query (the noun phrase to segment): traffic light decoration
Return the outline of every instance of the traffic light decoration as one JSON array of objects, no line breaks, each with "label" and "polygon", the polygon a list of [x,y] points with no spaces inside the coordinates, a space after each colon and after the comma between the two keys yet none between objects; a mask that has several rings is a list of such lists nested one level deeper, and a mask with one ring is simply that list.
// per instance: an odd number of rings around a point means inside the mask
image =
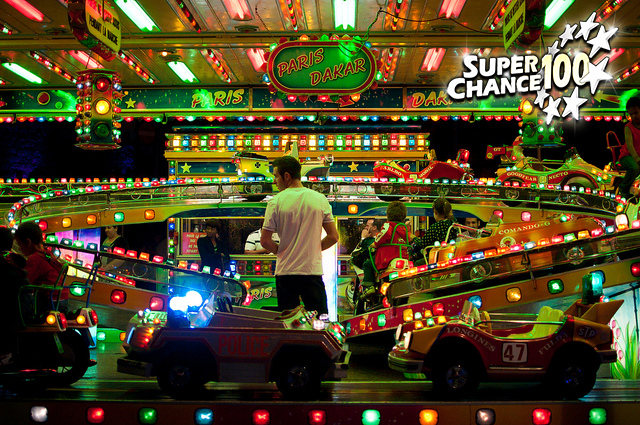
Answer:
[{"label": "traffic light decoration", "polygon": [[121,120],[119,104],[122,98],[120,79],[116,72],[102,69],[80,70],[77,85],[77,94],[76,105],[77,113],[76,124],[77,142],[76,146],[88,150],[106,150],[119,148]]},{"label": "traffic light decoration", "polygon": [[522,118],[519,124],[520,128],[520,136],[523,147],[548,147],[563,146],[562,127],[561,122],[553,122],[547,126],[544,114],[537,108],[533,104],[530,99],[526,98],[522,100],[519,108]]}]

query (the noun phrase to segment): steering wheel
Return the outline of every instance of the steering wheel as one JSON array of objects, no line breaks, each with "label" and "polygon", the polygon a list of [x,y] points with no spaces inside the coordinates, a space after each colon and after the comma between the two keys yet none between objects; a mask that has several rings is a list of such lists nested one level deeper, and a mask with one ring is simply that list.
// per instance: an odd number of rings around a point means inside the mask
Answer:
[{"label": "steering wheel", "polygon": [[226,296],[219,296],[221,297],[216,297],[216,301],[218,309],[218,311],[222,312],[226,312],[233,313],[233,307],[230,298]]}]

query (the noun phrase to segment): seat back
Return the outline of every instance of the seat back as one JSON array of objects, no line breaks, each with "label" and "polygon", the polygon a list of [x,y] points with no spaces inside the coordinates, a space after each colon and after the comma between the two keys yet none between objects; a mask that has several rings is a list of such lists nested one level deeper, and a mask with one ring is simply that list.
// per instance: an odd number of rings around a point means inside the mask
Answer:
[{"label": "seat back", "polygon": [[[409,259],[409,249],[410,245],[408,242],[408,238],[409,232],[407,227],[405,223],[399,223],[394,226],[391,238],[391,242],[379,245],[377,248],[379,249],[383,247],[398,247],[398,252],[396,258],[391,262],[393,262],[397,259]],[[396,232],[400,226],[404,227],[405,231],[405,243],[394,243]],[[369,252],[371,261],[375,266],[375,259],[371,250]]]},{"label": "seat back", "polygon": [[[565,316],[563,311],[552,308],[548,306],[543,306],[537,319],[537,322],[560,322],[564,320]],[[559,328],[559,324],[541,323],[536,323],[531,333],[531,338],[540,338],[548,336],[555,332]]]}]

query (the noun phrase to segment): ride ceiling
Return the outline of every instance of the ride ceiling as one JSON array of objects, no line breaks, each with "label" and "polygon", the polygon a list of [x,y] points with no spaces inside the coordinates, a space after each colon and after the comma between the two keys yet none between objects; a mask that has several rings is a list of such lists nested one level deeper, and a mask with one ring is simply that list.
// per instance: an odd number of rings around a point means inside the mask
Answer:
[{"label": "ride ceiling", "polygon": [[[6,1],[0,1],[0,62],[18,64],[41,77],[47,84],[33,85],[0,65],[0,113],[26,108],[35,113],[41,109],[22,106],[16,97],[22,92],[34,99],[44,90],[64,98],[75,90],[75,84],[59,74],[60,68],[73,78],[93,60],[104,68],[115,70],[121,75],[123,88],[135,95],[172,100],[173,90],[190,90],[193,94],[183,98],[194,100],[193,93],[245,90],[248,106],[240,112],[221,107],[226,114],[244,114],[248,111],[265,114],[274,106],[270,103],[255,104],[266,90],[263,80],[264,72],[255,69],[251,59],[257,48],[266,51],[283,37],[318,36],[325,34],[359,36],[367,39],[378,52],[378,58],[392,57],[388,78],[378,81],[379,89],[370,91],[369,98],[385,99],[385,93],[400,92],[390,97],[392,112],[407,110],[407,97],[413,92],[438,93],[446,89],[447,83],[462,72],[462,57],[469,52],[493,57],[505,55],[502,30],[489,28],[505,0],[467,0],[457,19],[438,18],[441,1],[412,0],[400,2],[399,18],[394,25],[393,12],[397,6],[394,1],[382,5],[370,0],[356,2],[355,29],[335,29],[334,1],[294,1],[296,32],[285,1],[246,2],[247,9],[241,13],[229,11],[222,0],[137,0],[155,24],[151,31],[142,30],[116,5],[121,23],[121,56],[109,62],[93,54],[90,61],[77,59],[77,51],[89,52],[74,36],[69,28],[66,0],[29,0],[44,15],[41,22],[25,17]],[[619,82],[614,81],[637,64],[640,53],[640,2],[617,0],[622,5],[614,14],[606,15],[608,3],[601,0],[582,0],[573,4],[550,29],[543,31],[542,38],[531,46],[535,54],[546,51],[545,40],[554,40],[561,34],[567,23],[575,24],[587,19],[591,11],[598,11],[606,28],[619,27],[617,34],[611,41],[611,48],[622,54],[611,60],[607,69],[614,77],[600,87],[606,95],[594,96],[593,108],[599,108],[601,101],[607,100],[606,111],[621,110],[616,94],[640,87],[640,73],[633,74]],[[198,82],[184,83],[168,66],[169,61],[181,61],[193,72]],[[428,50],[434,48],[447,49],[438,70],[427,71],[424,64]],[[285,100],[279,109],[292,111],[301,108],[339,110],[338,104],[305,105]],[[144,110],[144,102],[136,102],[131,116],[154,115],[160,111]],[[67,102],[63,99],[52,108],[50,114],[67,114]],[[59,67],[57,71],[40,64],[34,57],[43,55]],[[158,109],[180,114],[172,104],[160,101]],[[378,105],[364,104],[363,108],[370,114],[388,106]],[[474,103],[449,106],[459,110],[474,109]],[[218,56],[224,72],[212,62],[210,52]],[[583,41],[574,45],[576,50],[589,48]],[[424,108],[410,108],[409,113],[425,113]],[[163,94],[148,93],[154,88]]]}]

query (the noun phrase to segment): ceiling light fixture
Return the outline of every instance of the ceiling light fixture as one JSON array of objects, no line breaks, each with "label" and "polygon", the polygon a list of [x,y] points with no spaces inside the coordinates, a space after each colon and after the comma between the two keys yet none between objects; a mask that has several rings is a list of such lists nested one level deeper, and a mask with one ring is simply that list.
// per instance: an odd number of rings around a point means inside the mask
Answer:
[{"label": "ceiling light fixture", "polygon": [[183,82],[190,83],[197,83],[200,81],[196,77],[186,65],[182,62],[176,61],[167,62],[168,65],[172,70]]},{"label": "ceiling light fixture", "polygon": [[334,0],[334,28],[337,30],[355,30],[357,11],[357,4],[356,0]]},{"label": "ceiling light fixture", "polygon": [[129,17],[140,30],[148,32],[156,32],[160,30],[154,22],[144,10],[137,2],[136,0],[115,0],[115,2],[120,9]]},{"label": "ceiling light fixture", "polygon": [[229,73],[226,68],[222,54],[211,49],[207,49],[203,51],[203,52],[208,59],[211,60],[214,69],[218,75],[221,80],[230,84],[232,80]]},{"label": "ceiling light fixture", "polygon": [[152,74],[141,65],[138,62],[133,56],[128,54],[121,50],[118,54],[118,58],[131,69],[135,71],[138,76],[144,80],[150,83],[155,84],[160,81]]},{"label": "ceiling light fixture", "polygon": [[29,19],[39,22],[45,22],[45,17],[43,13],[32,5],[26,0],[3,0],[15,9]]},{"label": "ceiling light fixture", "polygon": [[29,56],[48,69],[53,72],[54,72],[63,78],[75,84],[77,80],[77,77],[69,72],[61,66],[55,62],[45,55],[41,53],[34,51],[30,51]]},{"label": "ceiling light fixture", "polygon": [[423,61],[421,68],[421,70],[429,72],[438,70],[439,67],[444,57],[446,52],[446,48],[430,48],[427,52]]},{"label": "ceiling light fixture", "polygon": [[266,72],[266,66],[267,62],[265,58],[265,53],[263,49],[257,48],[251,48],[246,50],[247,56],[252,64],[253,67],[256,72]]},{"label": "ceiling light fixture", "polygon": [[544,29],[546,30],[550,29],[575,1],[576,0],[553,0],[545,10],[545,14]]},{"label": "ceiling light fixture", "polygon": [[14,63],[5,62],[1,65],[8,70],[34,84],[46,84],[48,83],[38,76],[34,74],[28,70],[19,65]]},{"label": "ceiling light fixture", "polygon": [[223,3],[231,19],[240,21],[244,21],[253,19],[247,0],[223,0]]},{"label": "ceiling light fixture", "polygon": [[438,17],[443,16],[443,15],[447,18],[458,18],[467,0],[443,0],[440,8],[438,13]]},{"label": "ceiling light fixture", "polygon": [[90,57],[90,55],[83,51],[76,50],[72,50],[67,52],[77,60],[83,64],[83,66],[89,69],[104,68],[102,64]]}]

